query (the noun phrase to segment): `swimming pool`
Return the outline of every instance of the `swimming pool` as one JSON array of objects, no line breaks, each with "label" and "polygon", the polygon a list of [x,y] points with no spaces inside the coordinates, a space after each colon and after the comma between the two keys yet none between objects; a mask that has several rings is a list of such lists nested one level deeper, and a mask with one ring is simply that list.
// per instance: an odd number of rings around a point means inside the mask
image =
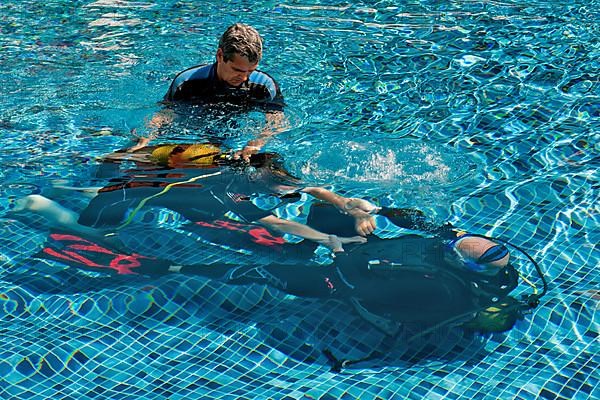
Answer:
[{"label": "swimming pool", "polygon": [[[175,399],[186,398],[318,398],[322,399],[409,398],[553,398],[600,398],[599,325],[599,115],[600,4],[596,1],[419,1],[311,2],[187,1],[142,2],[117,0],[21,2],[7,0],[0,5],[1,108],[0,269],[0,398],[119,398]],[[39,191],[58,179],[76,187],[102,184],[92,176],[96,158],[131,143],[133,129],[154,111],[174,74],[191,65],[212,61],[215,43],[225,27],[240,20],[255,26],[264,36],[267,50],[260,68],[274,76],[283,88],[291,127],[269,143],[269,149],[284,154],[288,168],[307,181],[330,185],[353,195],[381,198],[386,204],[418,207],[440,221],[448,220],[469,230],[505,237],[529,250],[548,274],[551,289],[541,305],[508,333],[468,339],[453,330],[415,349],[404,343],[389,344],[380,332],[361,323],[346,306],[293,298],[264,287],[232,287],[192,277],[172,276],[159,279],[109,279],[31,257],[43,242],[47,232],[10,216],[10,205],[16,198]],[[233,147],[259,131],[261,114],[249,113],[235,123],[201,120],[199,129],[226,129]],[[378,360],[334,374],[320,351],[325,347],[358,358],[379,347],[385,354]],[[197,131],[182,125],[172,135],[179,140],[195,140]]]}]

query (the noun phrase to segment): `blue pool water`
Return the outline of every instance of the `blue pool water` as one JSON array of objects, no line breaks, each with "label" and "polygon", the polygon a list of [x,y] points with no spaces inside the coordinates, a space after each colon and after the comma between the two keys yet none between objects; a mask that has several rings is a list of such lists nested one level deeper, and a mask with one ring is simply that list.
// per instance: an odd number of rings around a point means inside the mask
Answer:
[{"label": "blue pool water", "polygon": [[[599,207],[600,127],[600,4],[597,0],[551,1],[352,1],[124,1],[4,0],[0,5],[0,143],[0,399],[192,399],[339,399],[472,398],[573,399],[600,398],[600,252]],[[111,278],[33,257],[48,236],[43,224],[14,218],[9,209],[17,198],[47,189],[57,180],[72,186],[103,185],[93,174],[98,157],[133,143],[132,131],[152,115],[175,73],[194,64],[212,61],[218,37],[227,26],[240,20],[258,27],[267,44],[261,68],[275,77],[283,88],[290,126],[267,145],[269,150],[284,154],[287,168],[308,182],[327,185],[352,195],[379,199],[387,205],[421,208],[439,222],[448,220],[468,230],[508,238],[526,249],[541,263],[551,286],[541,305],[507,333],[473,338],[451,329],[416,344],[392,343],[342,304],[295,298],[262,286],[233,287],[200,278],[174,275],[151,279]],[[222,130],[236,148],[261,130],[262,114],[249,112],[234,123],[218,118],[173,126],[169,139],[193,142],[204,131]],[[358,359],[379,348],[381,358],[332,374],[322,348]],[[70,198],[68,205],[81,210],[86,201]]]}]

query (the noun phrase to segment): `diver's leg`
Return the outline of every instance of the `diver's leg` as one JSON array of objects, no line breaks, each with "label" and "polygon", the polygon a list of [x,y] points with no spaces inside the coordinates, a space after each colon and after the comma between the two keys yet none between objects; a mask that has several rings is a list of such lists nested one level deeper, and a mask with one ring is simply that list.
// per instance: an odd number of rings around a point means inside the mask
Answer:
[{"label": "diver's leg", "polygon": [[52,227],[67,229],[70,231],[90,236],[100,236],[103,234],[97,229],[82,225],[78,223],[79,215],[75,212],[64,207],[52,200],[40,195],[29,195],[16,201],[15,204],[14,212],[29,211],[42,216],[49,222]]},{"label": "diver's leg", "polygon": [[50,188],[44,190],[44,193],[53,197],[58,196],[62,194],[66,194],[74,192],[78,192],[87,198],[94,198],[98,193],[101,187],[75,187],[62,184],[67,181],[59,180],[54,180]]}]

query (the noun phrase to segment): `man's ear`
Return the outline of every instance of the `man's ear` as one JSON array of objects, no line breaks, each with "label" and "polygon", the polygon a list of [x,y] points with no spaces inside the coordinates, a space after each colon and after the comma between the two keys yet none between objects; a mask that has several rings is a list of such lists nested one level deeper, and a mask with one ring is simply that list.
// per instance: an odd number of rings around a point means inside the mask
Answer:
[{"label": "man's ear", "polygon": [[220,48],[218,48],[216,54],[216,58],[218,63],[222,63],[224,61],[223,56],[223,50]]}]

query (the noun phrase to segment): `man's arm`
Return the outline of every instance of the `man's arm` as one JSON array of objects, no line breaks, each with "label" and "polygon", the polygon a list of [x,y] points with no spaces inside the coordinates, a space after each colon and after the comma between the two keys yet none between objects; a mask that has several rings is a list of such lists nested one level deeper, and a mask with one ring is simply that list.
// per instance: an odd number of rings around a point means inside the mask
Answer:
[{"label": "man's arm", "polygon": [[342,245],[349,243],[365,243],[366,239],[362,236],[346,237],[339,237],[335,235],[330,235],[316,230],[306,225],[292,221],[282,219],[272,215],[257,220],[259,223],[277,231],[302,237],[304,238],[326,246],[334,252],[344,252]]},{"label": "man's arm", "polygon": [[238,151],[234,156],[236,158],[241,158],[248,162],[251,155],[258,153],[271,138],[289,127],[289,122],[282,111],[271,111],[266,113],[265,118],[266,118],[264,130],[255,138],[247,142],[247,143],[242,150]]},{"label": "man's arm", "polygon": [[342,212],[351,215],[355,220],[355,230],[361,235],[365,236],[372,233],[376,228],[375,220],[372,214],[377,212],[380,209],[366,200],[354,198],[348,198],[341,196],[321,187],[306,187],[301,191],[309,194],[318,199],[330,203],[336,207]]},{"label": "man's arm", "polygon": [[145,136],[139,136],[136,144],[127,149],[127,152],[132,152],[138,150],[147,146],[149,142],[157,137],[161,128],[172,123],[174,119],[174,111],[170,109],[166,108],[161,110],[154,114],[150,120],[145,125],[149,133]]}]

